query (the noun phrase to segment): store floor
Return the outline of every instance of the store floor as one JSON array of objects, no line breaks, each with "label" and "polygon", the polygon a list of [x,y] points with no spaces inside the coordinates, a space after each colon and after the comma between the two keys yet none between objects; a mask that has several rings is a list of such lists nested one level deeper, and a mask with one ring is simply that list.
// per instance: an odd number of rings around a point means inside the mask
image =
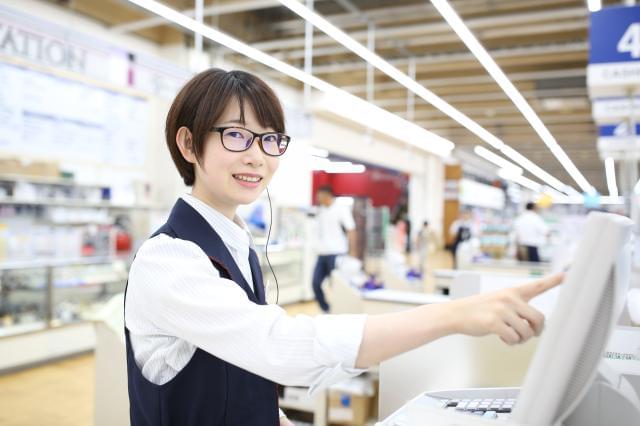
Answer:
[{"label": "store floor", "polygon": [[[94,354],[85,354],[6,375],[0,376],[0,426],[88,426],[93,424],[94,389]],[[320,312],[315,302],[306,302],[284,306],[288,313],[292,315],[303,313],[313,315]],[[449,267],[451,263],[450,256],[446,253],[436,253],[430,261],[430,268]],[[431,280],[427,279],[424,284],[427,289],[433,288]]]}]

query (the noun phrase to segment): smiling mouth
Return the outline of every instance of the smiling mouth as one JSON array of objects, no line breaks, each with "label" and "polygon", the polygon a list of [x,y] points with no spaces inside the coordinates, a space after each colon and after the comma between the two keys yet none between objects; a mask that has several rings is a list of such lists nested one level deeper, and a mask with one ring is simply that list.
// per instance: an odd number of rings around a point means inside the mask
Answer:
[{"label": "smiling mouth", "polygon": [[250,176],[238,174],[234,174],[233,177],[236,179],[243,181],[252,183],[256,183],[262,180],[262,177],[256,176]]}]

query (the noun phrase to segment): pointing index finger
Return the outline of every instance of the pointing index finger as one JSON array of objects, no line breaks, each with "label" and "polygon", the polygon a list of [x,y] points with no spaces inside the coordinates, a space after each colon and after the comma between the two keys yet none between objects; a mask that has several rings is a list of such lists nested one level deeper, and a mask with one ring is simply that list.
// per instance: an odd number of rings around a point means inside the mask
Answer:
[{"label": "pointing index finger", "polygon": [[565,272],[560,272],[555,274],[547,276],[536,281],[525,284],[519,287],[519,292],[522,297],[527,301],[528,301],[542,293],[560,284],[564,280],[565,276]]}]

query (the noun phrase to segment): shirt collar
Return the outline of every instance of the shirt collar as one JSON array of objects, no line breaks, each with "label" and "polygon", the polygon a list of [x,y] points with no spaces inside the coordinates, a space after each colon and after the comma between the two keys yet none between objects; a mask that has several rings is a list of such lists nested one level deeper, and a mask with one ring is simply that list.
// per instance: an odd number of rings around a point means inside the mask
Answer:
[{"label": "shirt collar", "polygon": [[185,193],[181,198],[197,211],[219,235],[225,244],[237,250],[244,250],[248,251],[248,248],[254,248],[253,241],[248,227],[244,221],[237,215],[235,215],[233,221],[231,220],[215,209],[191,194]]}]

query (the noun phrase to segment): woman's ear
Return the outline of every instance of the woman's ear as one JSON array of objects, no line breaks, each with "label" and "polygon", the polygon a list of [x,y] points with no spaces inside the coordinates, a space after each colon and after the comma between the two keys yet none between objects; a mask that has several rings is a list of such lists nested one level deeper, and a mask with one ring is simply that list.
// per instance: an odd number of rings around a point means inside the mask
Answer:
[{"label": "woman's ear", "polygon": [[197,163],[197,159],[193,147],[193,141],[192,136],[190,131],[187,127],[183,126],[178,129],[176,136],[176,142],[179,149],[184,159],[188,162],[193,164]]}]

